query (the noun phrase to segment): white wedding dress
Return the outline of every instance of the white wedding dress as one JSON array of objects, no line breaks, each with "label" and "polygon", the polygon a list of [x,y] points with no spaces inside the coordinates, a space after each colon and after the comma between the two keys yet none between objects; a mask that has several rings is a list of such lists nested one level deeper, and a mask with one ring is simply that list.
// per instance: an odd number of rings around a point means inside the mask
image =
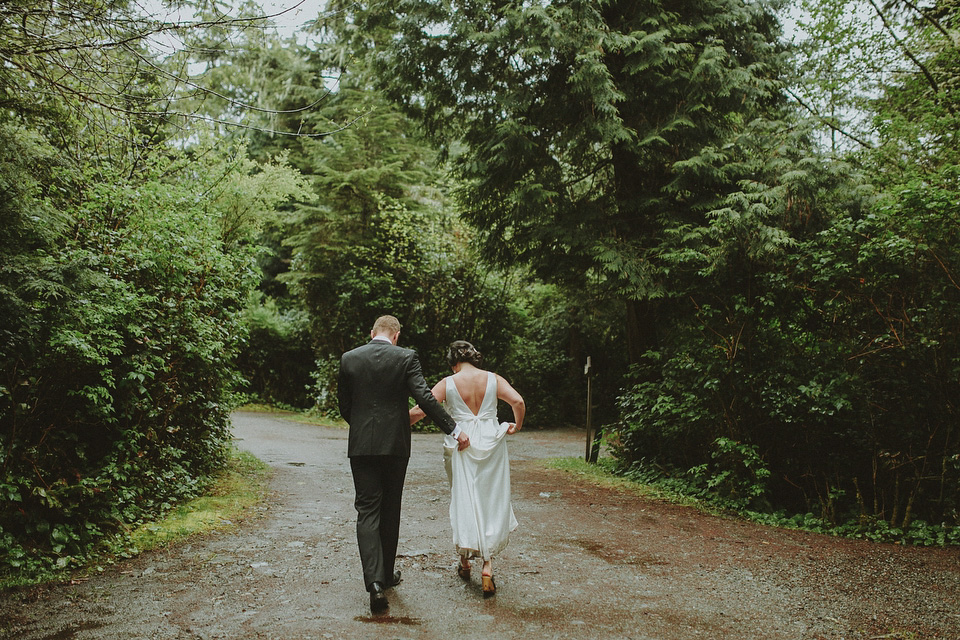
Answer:
[{"label": "white wedding dress", "polygon": [[489,560],[507,546],[510,532],[518,526],[510,499],[510,478],[506,436],[508,423],[497,423],[497,380],[495,374],[488,372],[486,390],[478,413],[474,414],[462,399],[451,375],[446,378],[446,409],[470,439],[470,447],[458,452],[456,440],[448,435],[444,441],[444,461],[451,487],[450,517],[455,547],[461,555]]}]

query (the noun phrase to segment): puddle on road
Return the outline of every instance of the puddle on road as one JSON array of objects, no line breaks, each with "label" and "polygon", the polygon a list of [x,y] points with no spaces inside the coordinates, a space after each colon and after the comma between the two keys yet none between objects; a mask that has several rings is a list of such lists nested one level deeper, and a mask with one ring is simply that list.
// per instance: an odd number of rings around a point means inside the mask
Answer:
[{"label": "puddle on road", "polygon": [[379,616],[356,616],[353,620],[360,622],[382,624],[397,624],[409,626],[418,626],[422,624],[422,619],[406,616],[377,615]]}]

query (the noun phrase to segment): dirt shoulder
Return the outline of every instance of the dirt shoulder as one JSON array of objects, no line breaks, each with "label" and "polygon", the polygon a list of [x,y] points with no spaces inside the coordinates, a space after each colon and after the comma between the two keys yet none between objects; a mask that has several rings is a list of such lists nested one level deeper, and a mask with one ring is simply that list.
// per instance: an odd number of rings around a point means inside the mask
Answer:
[{"label": "dirt shoulder", "polygon": [[5,594],[0,601],[0,636],[28,640],[104,639],[311,638],[623,638],[668,640],[765,638],[782,640],[880,638],[960,640],[960,550],[904,548],[763,527],[588,484],[569,474],[544,468],[539,459],[582,455],[583,432],[526,430],[509,439],[514,505],[520,525],[506,551],[495,561],[498,595],[484,601],[477,576],[468,584],[456,577],[447,516],[448,492],[442,466],[439,435],[415,434],[405,493],[400,547],[403,584],[389,592],[390,613],[371,617],[360,577],[345,430],[298,424],[267,414],[237,413],[234,424],[239,446],[254,453],[274,469],[270,498],[253,517],[233,529],[126,562],[84,582]]}]

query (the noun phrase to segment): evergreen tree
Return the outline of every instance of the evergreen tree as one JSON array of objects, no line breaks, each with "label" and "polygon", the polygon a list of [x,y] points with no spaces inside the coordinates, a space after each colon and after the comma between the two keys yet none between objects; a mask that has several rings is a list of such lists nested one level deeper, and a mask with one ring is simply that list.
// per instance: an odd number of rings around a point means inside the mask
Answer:
[{"label": "evergreen tree", "polygon": [[481,233],[486,256],[503,264],[531,264],[542,277],[583,287],[590,273],[611,281],[627,304],[626,332],[633,360],[655,344],[658,328],[655,300],[674,293],[660,256],[662,239],[700,221],[738,179],[731,137],[779,103],[779,25],[763,4],[734,1],[632,2],[606,1],[443,3],[409,0],[401,5],[341,3],[334,14],[360,29],[340,31],[357,53],[369,52],[390,96],[402,103],[447,150],[460,184],[459,201],[465,216]]},{"label": "evergreen tree", "polygon": [[[955,144],[955,47],[949,35],[949,11],[941,16],[910,3],[869,3],[879,29],[846,30],[846,21],[863,19],[857,12],[839,21],[833,7],[822,6],[826,20],[814,31],[825,38],[809,48],[826,60],[843,59],[828,49],[882,51],[867,68],[885,73],[882,93],[852,90],[855,101],[834,103],[862,110],[852,121],[825,120],[846,139],[862,139],[853,152],[831,143],[821,155],[802,136],[802,122],[790,128],[759,122],[750,128],[749,144],[756,146],[750,180],[710,214],[709,224],[692,226],[664,258],[685,280],[696,314],[673,310],[671,338],[643,362],[642,375],[624,395],[623,460],[632,463],[648,456],[676,467],[702,491],[713,493],[742,508],[810,513],[847,532],[941,543],[956,536],[957,431],[954,425],[958,353],[956,182]],[[828,76],[817,101],[803,104],[828,104],[841,97],[839,75]],[[899,26],[883,26],[896,16]]]}]

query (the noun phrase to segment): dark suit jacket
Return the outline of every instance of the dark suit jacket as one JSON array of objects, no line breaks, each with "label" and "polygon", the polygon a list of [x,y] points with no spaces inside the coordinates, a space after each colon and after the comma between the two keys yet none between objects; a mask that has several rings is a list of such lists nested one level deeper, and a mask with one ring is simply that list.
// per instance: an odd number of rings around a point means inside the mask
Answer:
[{"label": "dark suit jacket", "polygon": [[375,340],[342,355],[338,381],[338,398],[340,413],[350,426],[348,441],[348,456],[375,455],[388,455],[409,457],[411,439],[408,398],[412,396],[426,414],[434,420],[445,433],[450,433],[457,424],[434,398],[424,379],[419,359],[413,350]]}]

